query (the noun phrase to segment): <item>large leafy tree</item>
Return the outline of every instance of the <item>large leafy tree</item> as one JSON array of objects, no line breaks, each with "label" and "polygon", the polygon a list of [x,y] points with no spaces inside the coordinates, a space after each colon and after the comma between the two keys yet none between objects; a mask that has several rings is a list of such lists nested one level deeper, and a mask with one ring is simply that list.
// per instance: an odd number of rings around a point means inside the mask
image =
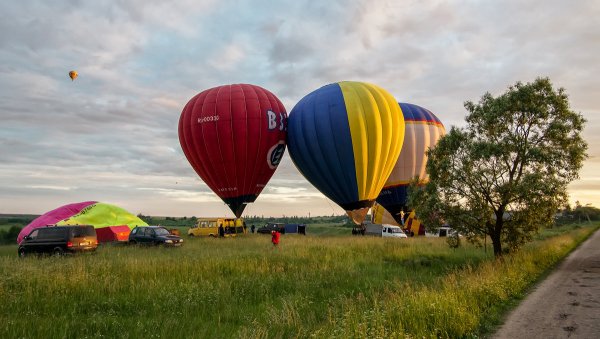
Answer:
[{"label": "large leafy tree", "polygon": [[465,107],[468,111],[466,128],[454,128],[440,140],[435,148],[428,151],[427,171],[430,177],[430,182],[420,189],[412,188],[408,203],[415,208],[417,215],[429,225],[437,225],[446,221],[472,240],[487,236],[491,238],[495,256],[501,256],[506,250],[515,249],[530,240],[540,227],[551,225],[555,213],[567,200],[567,185],[578,177],[579,171],[586,157],[587,143],[580,137],[585,121],[580,114],[570,109],[567,95],[563,89],[554,89],[549,78],[539,78],[532,83],[517,83],[500,96],[494,97],[489,93],[484,94],[478,103],[466,102]]}]

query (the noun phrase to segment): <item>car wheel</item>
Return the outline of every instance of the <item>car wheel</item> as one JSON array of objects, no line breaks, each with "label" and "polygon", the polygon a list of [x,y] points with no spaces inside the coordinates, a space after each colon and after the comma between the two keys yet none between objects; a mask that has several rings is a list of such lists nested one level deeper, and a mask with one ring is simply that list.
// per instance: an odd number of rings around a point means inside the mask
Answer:
[{"label": "car wheel", "polygon": [[62,256],[64,254],[64,250],[60,247],[55,247],[57,248],[54,248],[52,253],[53,253],[54,256]]},{"label": "car wheel", "polygon": [[18,250],[18,254],[20,258],[22,258],[26,257],[27,254],[25,248],[19,248]]}]

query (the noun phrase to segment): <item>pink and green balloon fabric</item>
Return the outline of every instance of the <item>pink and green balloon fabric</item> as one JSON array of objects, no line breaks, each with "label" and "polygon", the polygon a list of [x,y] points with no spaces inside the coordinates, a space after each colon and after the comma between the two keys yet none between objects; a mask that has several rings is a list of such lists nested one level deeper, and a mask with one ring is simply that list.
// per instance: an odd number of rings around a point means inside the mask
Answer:
[{"label": "pink and green balloon fabric", "polygon": [[96,228],[121,225],[127,225],[131,230],[136,226],[147,226],[147,224],[139,218],[124,209],[114,205],[93,201],[68,204],[48,212],[35,219],[29,224],[22,229],[17,238],[17,243],[21,243],[22,239],[34,229],[48,225],[92,225]]}]

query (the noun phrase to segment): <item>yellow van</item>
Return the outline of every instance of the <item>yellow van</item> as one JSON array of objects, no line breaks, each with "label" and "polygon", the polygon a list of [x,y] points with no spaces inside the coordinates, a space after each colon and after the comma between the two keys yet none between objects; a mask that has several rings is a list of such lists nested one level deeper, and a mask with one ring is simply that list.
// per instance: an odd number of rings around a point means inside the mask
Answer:
[{"label": "yellow van", "polygon": [[243,234],[247,233],[245,223],[242,218],[197,218],[197,224],[191,227],[188,231],[188,236],[199,236],[219,237],[219,225],[222,225],[224,229],[225,237],[235,236],[238,234]]}]

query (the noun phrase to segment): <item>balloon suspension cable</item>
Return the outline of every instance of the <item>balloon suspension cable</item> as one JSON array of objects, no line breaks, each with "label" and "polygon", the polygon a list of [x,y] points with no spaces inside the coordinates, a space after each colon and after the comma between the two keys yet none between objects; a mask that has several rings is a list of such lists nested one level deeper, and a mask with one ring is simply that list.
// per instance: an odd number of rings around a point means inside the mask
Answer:
[{"label": "balloon suspension cable", "polygon": [[335,215],[335,210],[331,204],[328,198],[325,198],[326,201],[330,207],[332,211],[332,216]]}]

